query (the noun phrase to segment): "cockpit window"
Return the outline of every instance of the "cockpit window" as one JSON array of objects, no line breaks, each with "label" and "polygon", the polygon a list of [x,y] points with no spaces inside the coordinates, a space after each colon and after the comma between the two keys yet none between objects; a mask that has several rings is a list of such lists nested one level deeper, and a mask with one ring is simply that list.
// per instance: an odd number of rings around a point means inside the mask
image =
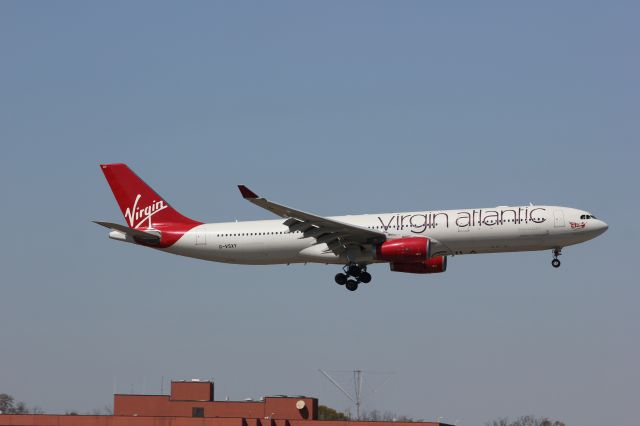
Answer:
[{"label": "cockpit window", "polygon": [[592,215],[582,215],[581,214],[580,219],[596,219],[596,217]]}]

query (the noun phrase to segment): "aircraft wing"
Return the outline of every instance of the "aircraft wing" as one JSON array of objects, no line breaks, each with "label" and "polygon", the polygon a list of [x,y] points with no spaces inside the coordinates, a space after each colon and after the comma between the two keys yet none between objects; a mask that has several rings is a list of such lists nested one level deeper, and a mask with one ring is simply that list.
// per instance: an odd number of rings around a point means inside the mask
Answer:
[{"label": "aircraft wing", "polygon": [[158,243],[160,240],[160,236],[137,229],[130,228],[126,226],[114,223],[98,221],[92,221],[95,223],[110,229],[115,230],[128,235],[144,242],[149,243]]},{"label": "aircraft wing", "polygon": [[326,243],[331,251],[338,255],[344,253],[349,246],[380,243],[386,240],[386,235],[381,232],[331,219],[294,209],[268,200],[257,195],[244,185],[238,185],[243,198],[287,220],[282,223],[287,226],[291,232],[299,231],[303,232],[301,238],[316,238],[316,244]]}]

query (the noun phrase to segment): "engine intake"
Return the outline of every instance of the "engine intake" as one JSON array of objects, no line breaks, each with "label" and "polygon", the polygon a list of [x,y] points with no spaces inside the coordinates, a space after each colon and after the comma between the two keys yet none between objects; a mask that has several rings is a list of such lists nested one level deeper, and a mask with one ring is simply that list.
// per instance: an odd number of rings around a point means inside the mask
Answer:
[{"label": "engine intake", "polygon": [[389,264],[391,271],[397,272],[421,274],[438,273],[445,272],[447,267],[447,256],[437,256],[420,262],[408,263],[393,262]]},{"label": "engine intake", "polygon": [[387,241],[376,247],[376,259],[384,261],[402,263],[407,263],[420,262],[429,259],[430,255],[430,239],[423,237],[406,237]]}]

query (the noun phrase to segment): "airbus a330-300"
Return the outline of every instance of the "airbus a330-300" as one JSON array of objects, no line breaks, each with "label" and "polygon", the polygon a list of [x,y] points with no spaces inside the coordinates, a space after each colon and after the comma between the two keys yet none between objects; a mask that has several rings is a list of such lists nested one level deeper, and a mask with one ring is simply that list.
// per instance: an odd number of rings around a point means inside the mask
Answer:
[{"label": "airbus a330-300", "polygon": [[590,240],[606,231],[609,226],[587,211],[566,207],[538,205],[373,214],[324,217],[275,203],[257,195],[243,184],[238,187],[244,199],[277,215],[281,219],[218,223],[204,223],[185,217],[173,208],[125,164],[106,164],[101,167],[124,216],[127,225],[99,221],[95,222],[110,229],[109,238],[152,248],[169,253],[217,262],[258,265],[303,263],[342,264],[342,271],[335,276],[335,282],[354,292],[360,283],[369,283],[372,278],[366,267],[375,263],[389,263],[391,271],[420,274],[440,273],[447,269],[447,256],[485,253],[552,250],[553,256],[552,265],[557,268],[562,248]]}]

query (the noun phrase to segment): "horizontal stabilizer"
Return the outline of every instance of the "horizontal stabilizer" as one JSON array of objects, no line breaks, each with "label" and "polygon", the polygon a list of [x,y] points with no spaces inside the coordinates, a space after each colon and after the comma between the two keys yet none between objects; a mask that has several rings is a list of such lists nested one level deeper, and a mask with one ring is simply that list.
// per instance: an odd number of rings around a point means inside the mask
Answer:
[{"label": "horizontal stabilizer", "polygon": [[160,236],[151,233],[136,229],[130,228],[126,226],[114,223],[98,221],[92,221],[95,223],[104,227],[121,232],[137,239],[143,242],[152,244],[160,242]]}]

